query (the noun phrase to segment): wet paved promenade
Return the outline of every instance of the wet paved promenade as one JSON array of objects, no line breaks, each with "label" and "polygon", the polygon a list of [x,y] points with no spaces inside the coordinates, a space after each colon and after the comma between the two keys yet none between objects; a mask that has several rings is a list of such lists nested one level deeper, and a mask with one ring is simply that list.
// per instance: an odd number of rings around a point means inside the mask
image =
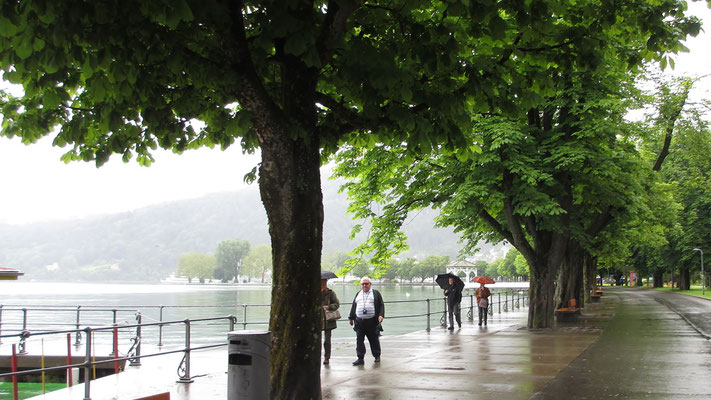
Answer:
[{"label": "wet paved promenade", "polygon": [[[588,303],[578,323],[559,324],[553,329],[525,330],[526,312],[512,312],[494,315],[487,328],[465,320],[461,330],[449,331],[441,328],[381,338],[383,347],[382,362],[377,365],[368,353],[364,367],[350,365],[355,358],[354,339],[335,340],[331,364],[322,368],[322,391],[324,399],[550,399],[646,398],[654,399],[711,398],[711,344],[706,336],[704,321],[711,319],[711,301],[694,299],[687,296],[649,290],[606,288],[601,303]],[[227,399],[226,353],[225,349],[192,353],[194,384],[175,383],[180,355],[145,359],[142,367],[129,367],[126,372],[92,382],[91,399],[131,399],[169,391],[171,400]],[[84,385],[34,398],[43,400],[84,399]],[[397,322],[385,320],[384,327]]]}]

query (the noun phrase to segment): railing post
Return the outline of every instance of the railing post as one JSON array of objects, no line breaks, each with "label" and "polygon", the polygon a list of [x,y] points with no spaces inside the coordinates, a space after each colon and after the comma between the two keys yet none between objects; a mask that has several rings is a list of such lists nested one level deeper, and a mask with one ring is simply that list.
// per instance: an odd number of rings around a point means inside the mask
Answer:
[{"label": "railing post", "polygon": [[113,356],[117,354],[114,349],[117,349],[117,334],[116,336],[117,328],[117,309],[112,309],[113,317],[113,321],[114,333],[112,336],[112,351],[109,355],[109,356]]},{"label": "railing post", "polygon": [[141,354],[142,338],[142,315],[139,310],[137,317],[137,339],[138,341],[136,349],[136,354],[138,362],[138,363],[133,365],[140,365],[141,363],[140,358]]},{"label": "railing post", "polygon": [[501,311],[501,304],[500,293],[501,292],[497,293],[498,299],[498,305],[499,311],[498,309],[499,314],[503,313]]},{"label": "railing post", "polygon": [[181,383],[190,383],[194,381],[191,379],[190,370],[191,334],[190,327],[190,319],[185,319],[184,321],[186,325],[185,330],[185,354],[181,363],[178,368],[179,374],[182,372],[180,379],[176,382]]},{"label": "railing post", "polygon": [[[162,347],[163,343],[162,342],[163,324],[159,325],[159,339],[158,346],[161,347]],[[163,320],[163,313],[164,307],[162,304],[160,307],[159,320],[162,324]]]},{"label": "railing post", "polygon": [[79,346],[81,343],[80,319],[80,313],[81,305],[77,305],[76,320],[76,329],[75,346]]},{"label": "railing post", "polygon": [[23,324],[22,331],[20,335],[19,350],[19,354],[27,354],[26,347],[26,340],[28,331],[27,330],[27,310],[28,309],[24,308],[22,309],[23,313]]},{"label": "railing post", "polygon": [[443,315],[441,319],[441,325],[442,327],[447,326],[447,308],[448,306],[446,298],[447,297],[443,298]]},{"label": "railing post", "polygon": [[243,329],[245,329],[246,331],[247,325],[247,304],[243,304]]},{"label": "railing post", "polygon": [[[3,305],[0,304],[0,336],[2,335],[2,311]],[[2,344],[2,338],[0,337],[0,344]]]},{"label": "railing post", "polygon": [[27,354],[26,347],[26,339],[30,336],[30,332],[26,330],[23,329],[23,330],[20,335],[19,352],[19,354],[23,355]]},{"label": "railing post", "polygon": [[473,312],[474,308],[474,295],[470,295],[470,304],[469,317],[469,321],[473,321],[474,320],[474,316]]},{"label": "railing post", "polygon": [[229,331],[234,331],[235,329],[236,321],[236,317],[233,315],[229,315],[230,324],[230,328]]},{"label": "railing post", "polygon": [[84,329],[86,337],[86,347],[84,367],[84,377],[85,381],[84,392],[84,400],[91,400],[90,392],[91,372],[92,368],[91,347],[92,344],[91,329],[89,326]]},{"label": "railing post", "polygon": [[131,360],[130,363],[131,366],[140,366],[141,364],[140,356],[141,356],[142,329],[142,315],[139,310],[136,314],[136,319],[137,323],[136,332],[135,344],[136,352],[136,358]]},{"label": "railing post", "polygon": [[427,322],[426,330],[429,332],[431,330],[430,323],[430,299],[428,298],[426,299],[427,307],[427,312],[426,316]]}]

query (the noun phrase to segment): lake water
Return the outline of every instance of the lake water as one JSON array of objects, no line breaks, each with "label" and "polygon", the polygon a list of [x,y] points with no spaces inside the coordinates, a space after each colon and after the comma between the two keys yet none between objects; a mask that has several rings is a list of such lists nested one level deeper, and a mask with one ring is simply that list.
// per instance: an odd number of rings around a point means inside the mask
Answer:
[{"label": "lake water", "polygon": [[[56,283],[5,281],[0,287],[1,335],[16,334],[22,329],[23,315],[21,308],[27,308],[27,331],[72,329],[76,328],[77,306],[81,306],[80,328],[106,326],[113,324],[112,308],[117,308],[117,323],[134,324],[136,312],[140,310],[142,323],[216,317],[235,315],[238,323],[236,329],[266,329],[268,324],[271,287],[264,285],[188,285],[142,284]],[[376,283],[373,287],[381,292],[386,303],[386,319],[383,324],[385,335],[406,333],[427,328],[427,298],[431,299],[431,312],[442,311],[444,306],[442,289],[434,286],[380,285]],[[157,327],[145,327],[142,333],[144,345],[158,344],[159,336],[166,348],[184,345],[185,328],[183,323],[164,327],[161,334]],[[229,328],[227,320],[207,323],[193,323],[191,329],[192,345],[222,343]],[[334,332],[334,337],[353,337],[354,334],[347,321],[350,304],[359,287],[352,284],[331,284],[332,288],[340,299],[342,318]],[[111,335],[107,333],[94,339],[98,343],[110,343]],[[119,335],[127,340],[133,334],[135,329],[124,328]],[[431,316],[431,327],[439,326],[441,313]],[[470,298],[464,298],[462,308],[470,306]],[[4,338],[2,347],[15,340]],[[35,350],[40,336],[34,336]],[[467,313],[463,309],[463,319]]]}]

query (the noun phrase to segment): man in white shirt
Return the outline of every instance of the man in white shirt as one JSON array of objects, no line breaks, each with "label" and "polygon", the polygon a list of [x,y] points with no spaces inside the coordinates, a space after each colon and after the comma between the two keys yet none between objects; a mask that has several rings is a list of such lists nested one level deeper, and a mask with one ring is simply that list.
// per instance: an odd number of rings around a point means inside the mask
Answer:
[{"label": "man in white shirt", "polygon": [[384,318],[384,303],[381,295],[378,291],[371,288],[372,284],[371,280],[367,277],[361,278],[361,286],[362,290],[357,293],[353,301],[349,317],[349,321],[350,325],[354,326],[357,336],[356,346],[357,360],[353,362],[353,365],[363,365],[366,351],[364,340],[367,336],[371,350],[376,362],[380,362],[381,349],[379,340],[378,327]]}]

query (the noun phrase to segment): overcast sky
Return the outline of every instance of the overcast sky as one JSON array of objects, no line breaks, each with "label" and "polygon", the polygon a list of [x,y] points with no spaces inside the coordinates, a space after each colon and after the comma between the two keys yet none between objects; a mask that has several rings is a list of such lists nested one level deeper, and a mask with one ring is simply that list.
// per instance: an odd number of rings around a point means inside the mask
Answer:
[{"label": "overcast sky", "polygon": [[[163,151],[154,153],[156,161],[150,168],[140,167],[134,162],[125,165],[118,157],[114,157],[105,165],[98,169],[93,164],[80,162],[65,164],[58,159],[67,150],[52,147],[50,138],[26,147],[19,140],[0,137],[0,223],[21,224],[127,211],[150,205],[197,197],[212,193],[238,190],[245,187],[243,176],[259,163],[259,157],[243,155],[237,145],[225,151],[205,149],[191,151],[178,155]],[[699,75],[711,72],[711,35],[704,33],[686,42],[692,53],[677,56],[676,70],[668,73]],[[703,0],[690,4],[690,13],[702,17],[706,22],[711,21],[711,13]],[[698,89],[696,95],[708,98],[708,89]],[[705,87],[711,87],[711,78],[707,78]]]}]

